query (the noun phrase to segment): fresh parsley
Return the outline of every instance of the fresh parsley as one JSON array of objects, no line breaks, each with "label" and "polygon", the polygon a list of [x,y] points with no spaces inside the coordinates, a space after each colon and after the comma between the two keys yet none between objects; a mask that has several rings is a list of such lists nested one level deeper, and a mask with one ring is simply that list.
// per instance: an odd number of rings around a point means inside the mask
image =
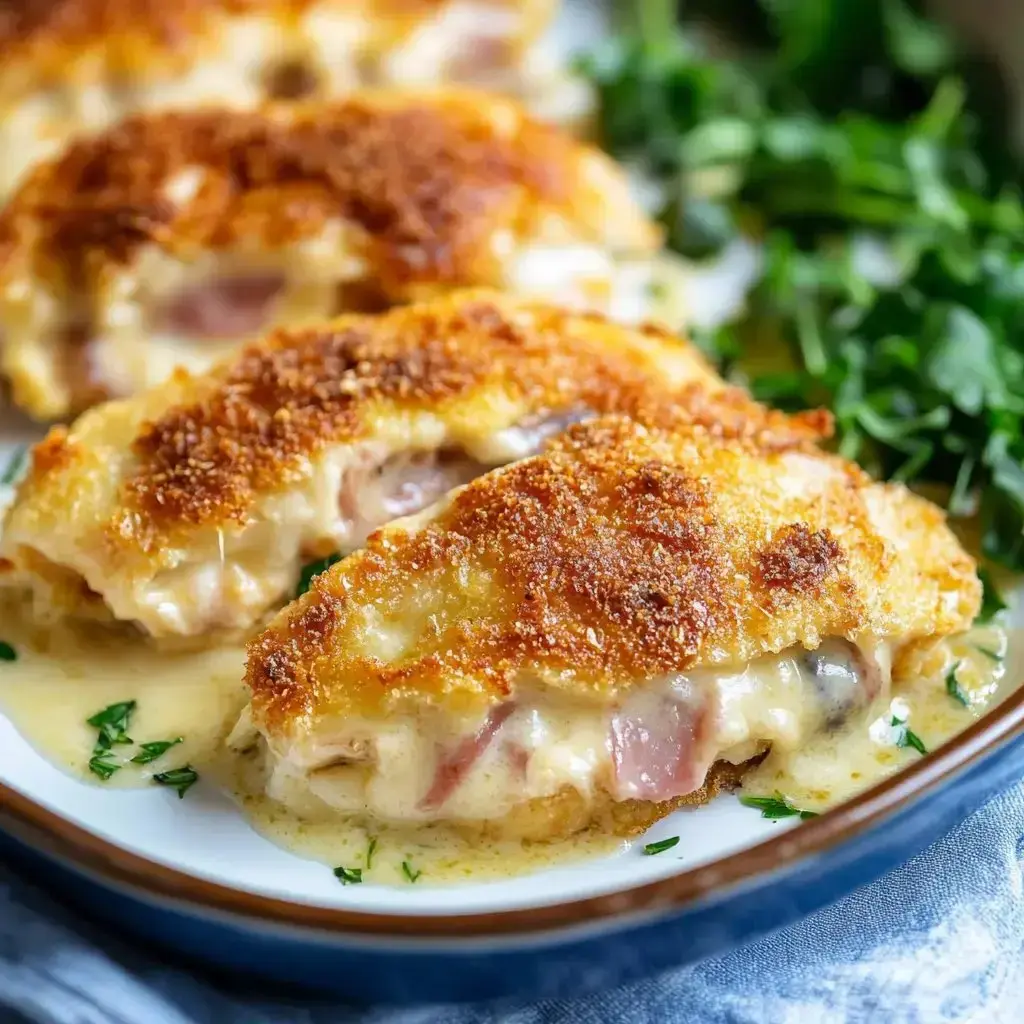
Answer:
[{"label": "fresh parsley", "polygon": [[98,730],[95,752],[108,750],[114,745],[127,745],[133,742],[127,732],[131,718],[137,706],[136,700],[114,703],[87,719],[87,724]]},{"label": "fresh parsley", "polygon": [[970,707],[970,700],[961,688],[957,678],[957,672],[960,666],[959,662],[950,671],[947,675],[945,680],[946,690],[950,697],[965,707]]},{"label": "fresh parsley", "polygon": [[16,661],[18,656],[14,647],[10,644],[4,641],[0,641],[0,661],[12,662]]},{"label": "fresh parsley", "polygon": [[923,742],[918,735],[907,726],[906,721],[895,716],[891,719],[891,726],[899,730],[896,740],[897,747],[902,748],[911,747],[916,750],[919,754],[924,755],[928,752]]},{"label": "fresh parsley", "polygon": [[355,884],[359,884],[363,882],[363,869],[358,868],[336,867],[333,872],[336,878],[344,885]]},{"label": "fresh parsley", "polygon": [[760,810],[763,818],[773,820],[797,816],[803,821],[818,816],[817,812],[801,809],[794,806],[777,790],[774,795],[770,797],[744,796],[740,798],[740,803],[745,806]]},{"label": "fresh parsley", "polygon": [[1004,656],[999,652],[980,645],[974,645],[974,649],[979,653],[996,664],[1001,664],[1004,660]]},{"label": "fresh parsley", "polygon": [[295,598],[301,597],[310,589],[313,579],[324,572],[341,559],[341,554],[336,553],[322,559],[308,563],[302,567],[299,581],[294,594]]},{"label": "fresh parsley", "polygon": [[175,789],[180,800],[185,794],[198,780],[200,775],[189,764],[179,768],[155,774],[151,777],[156,784]]},{"label": "fresh parsley", "polygon": [[[978,74],[938,23],[919,15],[907,0],[735,0],[727,3],[620,2],[621,30],[582,64],[597,89],[599,139],[612,153],[648,170],[662,199],[660,213],[671,248],[694,258],[718,252],[742,230],[763,241],[762,275],[739,317],[703,339],[705,349],[758,397],[787,409],[828,406],[835,416],[837,449],[886,479],[944,485],[952,515],[979,514],[985,557],[1020,572],[1024,567],[1024,181],[1003,129],[1007,91],[993,74]],[[885,271],[865,273],[865,238],[881,243]],[[765,357],[766,338],[777,339],[778,364]],[[722,34],[742,37],[723,47]],[[680,6],[692,22],[677,21]]]},{"label": "fresh parsley", "polygon": [[173,747],[183,742],[183,737],[179,736],[172,740],[162,741],[151,741],[140,744],[140,752],[130,759],[131,763],[143,765],[148,764],[156,760]]},{"label": "fresh parsley", "polygon": [[679,842],[679,836],[675,836],[647,844],[643,848],[644,855],[656,855],[666,851],[676,846]]},{"label": "fresh parsley", "polygon": [[366,857],[366,869],[369,870],[372,865],[372,860],[377,847],[378,842],[377,837],[370,837],[369,839]]},{"label": "fresh parsley", "polygon": [[414,870],[407,860],[403,860],[402,865],[402,870],[405,877],[410,883],[415,883],[422,874],[422,870]]},{"label": "fresh parsley", "polygon": [[124,766],[112,760],[112,752],[108,750],[94,752],[88,762],[88,770],[103,781],[107,781]]},{"label": "fresh parsley", "polygon": [[18,449],[8,462],[0,476],[0,485],[10,486],[16,483],[20,478],[26,465],[28,447],[23,447]]}]

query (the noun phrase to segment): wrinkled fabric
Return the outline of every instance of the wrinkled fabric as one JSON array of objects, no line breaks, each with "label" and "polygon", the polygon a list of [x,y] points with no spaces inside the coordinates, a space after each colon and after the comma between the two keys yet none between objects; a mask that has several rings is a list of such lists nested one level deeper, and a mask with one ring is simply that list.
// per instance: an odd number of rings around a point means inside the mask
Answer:
[{"label": "wrinkled fabric", "polygon": [[1024,784],[994,800],[912,862],[803,922],[714,960],[605,993],[526,1005],[505,1002],[477,1006],[359,1009],[319,999],[259,991],[249,985],[201,977],[168,965],[59,907],[43,893],[0,864],[0,1024],[402,1024],[747,1024],[1020,1024],[1024,1019]]}]

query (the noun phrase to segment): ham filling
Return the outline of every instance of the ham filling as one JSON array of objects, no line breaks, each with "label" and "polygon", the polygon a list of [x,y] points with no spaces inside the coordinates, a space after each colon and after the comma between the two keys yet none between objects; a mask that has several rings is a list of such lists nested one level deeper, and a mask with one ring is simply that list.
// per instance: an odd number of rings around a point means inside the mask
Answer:
[{"label": "ham filling", "polygon": [[392,820],[474,820],[500,817],[526,800],[553,795],[568,785],[588,798],[602,790],[616,800],[666,801],[698,791],[715,760],[743,763],[775,744],[793,749],[877,697],[884,698],[888,683],[887,657],[834,638],[814,651],[792,651],[753,662],[746,669],[732,675],[703,670],[687,676],[677,674],[650,681],[613,706],[573,707],[522,697],[497,704],[482,718],[462,726],[440,723],[441,731],[418,719],[392,721],[382,728],[366,722],[348,725],[362,737],[358,756],[338,758],[338,735],[297,751],[272,751],[271,795],[290,803],[289,785],[342,811],[366,810]]},{"label": "ham filling", "polygon": [[267,271],[242,275],[221,277],[183,289],[161,305],[154,315],[154,329],[192,340],[223,339],[243,339],[260,333],[270,319],[276,301],[286,286],[286,277],[282,272]]}]

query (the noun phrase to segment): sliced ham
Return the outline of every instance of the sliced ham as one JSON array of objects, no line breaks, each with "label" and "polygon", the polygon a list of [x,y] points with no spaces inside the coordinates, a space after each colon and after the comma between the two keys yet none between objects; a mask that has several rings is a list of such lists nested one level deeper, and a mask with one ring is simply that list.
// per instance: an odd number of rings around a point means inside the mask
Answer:
[{"label": "sliced ham", "polygon": [[693,792],[703,783],[707,765],[701,760],[698,748],[704,717],[703,711],[690,703],[659,695],[641,695],[639,699],[631,700],[612,716],[610,727],[610,744],[618,798],[657,801],[666,800]]},{"label": "sliced ham", "polygon": [[242,338],[259,333],[269,320],[274,302],[285,287],[286,279],[284,273],[270,271],[223,277],[184,289],[163,305],[156,317],[158,329],[193,339]]},{"label": "sliced ham", "polygon": [[502,726],[517,707],[510,700],[492,709],[477,732],[462,739],[448,753],[442,753],[438,760],[433,779],[427,792],[418,805],[419,809],[431,811],[440,808],[452,795],[495,738]]}]

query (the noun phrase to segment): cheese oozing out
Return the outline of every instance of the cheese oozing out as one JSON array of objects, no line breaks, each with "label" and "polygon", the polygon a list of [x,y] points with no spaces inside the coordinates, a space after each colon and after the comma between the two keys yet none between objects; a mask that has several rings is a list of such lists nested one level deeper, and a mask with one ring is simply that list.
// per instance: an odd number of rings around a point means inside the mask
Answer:
[{"label": "cheese oozing out", "polygon": [[554,691],[523,687],[512,699],[466,718],[436,707],[375,722],[349,716],[292,732],[265,731],[259,740],[246,712],[229,742],[238,747],[260,741],[267,763],[267,795],[302,814],[319,815],[326,809],[399,823],[454,822],[473,823],[502,818],[533,799],[552,797],[569,788],[590,803],[600,795],[616,800],[666,801],[698,791],[715,761],[742,764],[770,749],[795,749],[819,731],[838,727],[852,711],[888,694],[891,662],[888,645],[831,638],[811,652],[801,647],[757,659],[737,670],[707,668],[649,679],[609,702],[583,701]]}]

